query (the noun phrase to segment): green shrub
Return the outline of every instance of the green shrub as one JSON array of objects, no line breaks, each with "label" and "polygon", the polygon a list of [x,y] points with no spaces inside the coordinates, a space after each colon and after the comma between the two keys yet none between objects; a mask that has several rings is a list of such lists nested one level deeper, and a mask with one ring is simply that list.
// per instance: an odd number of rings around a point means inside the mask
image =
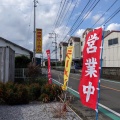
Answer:
[{"label": "green shrub", "polygon": [[30,100],[37,100],[39,97],[41,93],[41,88],[39,84],[38,83],[34,83],[29,85],[29,90]]},{"label": "green shrub", "polygon": [[37,66],[34,64],[30,63],[28,66],[28,75],[26,75],[32,79],[30,80],[34,80],[40,76],[41,76],[42,70],[41,72],[41,67],[39,65]]},{"label": "green shrub", "polygon": [[4,103],[4,98],[3,100],[4,96],[4,90],[5,92],[4,88],[5,88],[3,83],[1,81],[0,83],[0,104]]},{"label": "green shrub", "polygon": [[39,98],[40,101],[45,102],[49,102],[50,100],[49,101],[49,96],[46,94],[44,93],[43,92]]},{"label": "green shrub", "polygon": [[[42,85],[41,91],[41,95],[39,99],[40,100],[45,101],[43,100],[47,101],[47,102],[50,101],[58,100],[58,94],[59,96],[62,92],[62,91],[61,87],[58,86],[54,84],[47,84],[43,86]],[[44,99],[46,98],[46,94],[48,98],[46,99],[48,100]]]},{"label": "green shrub", "polygon": [[6,104],[12,105],[21,104],[25,104],[29,103],[29,92],[27,86],[21,84],[7,83],[5,86],[5,91],[4,100]]},{"label": "green shrub", "polygon": [[39,77],[35,79],[29,79],[24,82],[29,85],[34,83],[38,83],[40,86],[45,85],[48,81],[48,79],[44,76],[40,76],[42,77]]}]

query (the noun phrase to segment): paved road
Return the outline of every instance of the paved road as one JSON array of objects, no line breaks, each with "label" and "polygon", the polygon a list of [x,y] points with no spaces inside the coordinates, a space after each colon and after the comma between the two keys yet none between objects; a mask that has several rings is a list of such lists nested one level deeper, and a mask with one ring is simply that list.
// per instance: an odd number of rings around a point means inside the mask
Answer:
[{"label": "paved road", "polygon": [[[120,82],[114,82],[103,80],[101,80],[101,84],[100,87],[101,85],[100,98],[100,103],[113,110],[119,113],[120,113]],[[78,91],[79,82],[80,80],[79,81],[80,77],[80,74],[72,73],[71,72],[69,79],[69,81],[68,86],[74,89],[74,90]],[[63,83],[63,72],[60,71],[52,70],[52,78],[53,78],[57,80],[62,83]]]}]

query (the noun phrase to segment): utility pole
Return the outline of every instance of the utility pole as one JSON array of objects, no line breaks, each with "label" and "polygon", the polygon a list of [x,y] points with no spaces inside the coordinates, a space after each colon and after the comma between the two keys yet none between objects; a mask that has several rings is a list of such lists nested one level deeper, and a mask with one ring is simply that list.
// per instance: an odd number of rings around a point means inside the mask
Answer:
[{"label": "utility pole", "polygon": [[38,1],[36,0],[34,0],[34,29],[33,33],[34,31],[34,36],[33,49],[33,63],[35,63],[35,40],[36,28],[36,9]]},{"label": "utility pole", "polygon": [[[48,38],[55,38],[55,41],[51,43],[54,43],[55,45],[55,51],[54,49],[56,56],[56,67],[57,65],[57,38],[56,40],[57,34],[55,33],[49,33],[51,36]],[[52,36],[53,34],[54,36],[55,37]]]}]

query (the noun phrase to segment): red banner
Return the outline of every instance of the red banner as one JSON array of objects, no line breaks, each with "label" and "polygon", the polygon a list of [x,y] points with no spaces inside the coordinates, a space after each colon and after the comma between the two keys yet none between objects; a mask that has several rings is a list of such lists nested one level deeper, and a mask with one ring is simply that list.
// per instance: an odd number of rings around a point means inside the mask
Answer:
[{"label": "red banner", "polygon": [[87,34],[84,48],[83,53],[83,62],[82,75],[81,75],[79,88],[80,98],[83,105],[84,103],[84,105],[89,107],[95,110],[96,110],[97,106],[98,93],[99,87],[98,89],[98,85],[100,74],[100,56],[101,50],[102,46],[101,48],[102,34],[102,28],[98,28],[100,29],[96,29],[92,31]]},{"label": "red banner", "polygon": [[50,50],[46,50],[48,61],[48,83],[51,84],[52,82],[51,71],[50,58]]}]

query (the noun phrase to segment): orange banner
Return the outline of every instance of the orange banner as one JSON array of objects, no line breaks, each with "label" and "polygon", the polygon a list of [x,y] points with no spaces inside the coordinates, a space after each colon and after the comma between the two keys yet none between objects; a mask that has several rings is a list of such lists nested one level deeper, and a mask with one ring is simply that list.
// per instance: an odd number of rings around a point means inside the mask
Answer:
[{"label": "orange banner", "polygon": [[72,56],[73,50],[73,46],[69,46],[68,48],[67,46],[67,50],[65,63],[64,76],[64,83],[62,87],[63,90],[67,90],[67,86],[69,77],[70,70],[71,68]]},{"label": "orange banner", "polygon": [[42,53],[42,29],[36,29],[36,53]]}]

